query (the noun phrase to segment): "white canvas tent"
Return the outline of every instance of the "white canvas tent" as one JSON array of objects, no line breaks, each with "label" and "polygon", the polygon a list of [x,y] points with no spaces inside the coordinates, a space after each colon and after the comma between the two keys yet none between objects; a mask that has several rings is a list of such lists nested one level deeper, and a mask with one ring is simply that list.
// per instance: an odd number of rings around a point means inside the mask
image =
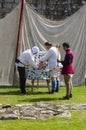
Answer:
[{"label": "white canvas tent", "polygon": [[0,19],[0,85],[11,85],[13,84],[13,80],[14,66],[15,53],[16,47],[17,36],[18,28],[19,18],[20,12],[20,8],[18,5],[13,11],[4,18],[2,19]]},{"label": "white canvas tent", "polygon": [[[51,21],[38,14],[26,3],[24,3],[23,14],[21,27],[20,34],[19,42],[18,47],[18,55],[24,50],[28,48],[30,48],[34,45],[36,45],[41,49],[39,50],[44,50],[44,45],[43,47],[44,42],[49,41],[53,43],[55,45],[60,44],[58,45],[62,45],[63,42],[69,42],[73,51],[74,51],[75,57],[74,64],[75,74],[73,78],[73,81],[74,85],[83,85],[86,71],[86,53],[85,55],[86,49],[86,5],[85,5],[78,11],[70,17],[66,18],[65,20],[59,21]],[[16,78],[14,74],[14,63],[15,59],[16,47],[18,31],[19,20],[20,10],[20,3],[11,13],[7,15],[4,19],[0,20],[0,85],[12,85],[16,83]],[[61,47],[62,60],[64,56],[64,52]]]}]

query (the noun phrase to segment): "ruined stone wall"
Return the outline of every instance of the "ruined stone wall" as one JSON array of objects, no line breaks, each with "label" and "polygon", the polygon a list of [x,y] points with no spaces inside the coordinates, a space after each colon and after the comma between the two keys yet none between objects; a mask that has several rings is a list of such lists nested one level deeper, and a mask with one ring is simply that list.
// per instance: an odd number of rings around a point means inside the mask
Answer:
[{"label": "ruined stone wall", "polygon": [[[43,15],[47,18],[54,20],[64,19],[66,17],[72,14],[78,10],[85,2],[86,0],[26,0],[39,14]],[[0,18],[2,18],[14,8],[21,0],[0,0]]]},{"label": "ruined stone wall", "polygon": [[0,0],[0,18],[4,17],[4,16],[12,10],[19,2],[20,1],[22,0]]},{"label": "ruined stone wall", "polygon": [[74,13],[84,4],[85,4],[85,2],[86,0],[42,0],[44,1],[40,0],[27,0],[25,1],[29,2],[30,5],[33,6],[33,7],[38,13],[43,15],[47,18],[53,20],[57,20],[64,19],[68,16],[72,15]]}]

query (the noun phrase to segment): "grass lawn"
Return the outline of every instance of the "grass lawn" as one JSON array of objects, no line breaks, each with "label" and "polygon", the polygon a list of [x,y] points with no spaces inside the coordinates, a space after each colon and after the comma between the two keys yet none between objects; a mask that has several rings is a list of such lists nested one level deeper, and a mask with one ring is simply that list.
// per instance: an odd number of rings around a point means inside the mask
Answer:
[{"label": "grass lawn", "polygon": [[[60,89],[59,93],[52,94],[48,94],[48,89],[43,87],[39,88],[34,87],[34,92],[32,94],[28,94],[26,95],[20,94],[20,89],[18,87],[0,86],[0,104],[9,104],[13,105],[18,104],[23,104],[39,102],[49,103],[49,102],[53,103],[64,104],[86,104],[86,86],[78,86],[73,88],[73,98],[70,100],[59,100],[59,98],[65,95],[65,87],[60,87]],[[25,130],[68,130],[86,130],[86,111],[80,111],[72,110],[71,112],[70,110],[72,117],[70,118],[61,118],[57,117],[49,119],[43,120],[0,120],[0,130],[20,130],[18,129]],[[30,89],[31,88],[27,87],[27,91],[30,91]]]}]

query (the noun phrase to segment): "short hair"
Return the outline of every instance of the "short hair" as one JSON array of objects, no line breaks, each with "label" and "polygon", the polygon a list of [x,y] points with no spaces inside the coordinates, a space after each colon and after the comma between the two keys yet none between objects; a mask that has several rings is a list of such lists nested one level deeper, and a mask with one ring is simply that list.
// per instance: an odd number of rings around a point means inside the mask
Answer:
[{"label": "short hair", "polygon": [[46,42],[43,44],[46,46],[52,46],[52,43]]},{"label": "short hair", "polygon": [[61,45],[64,47],[70,48],[68,47],[70,47],[69,43],[65,42]]}]

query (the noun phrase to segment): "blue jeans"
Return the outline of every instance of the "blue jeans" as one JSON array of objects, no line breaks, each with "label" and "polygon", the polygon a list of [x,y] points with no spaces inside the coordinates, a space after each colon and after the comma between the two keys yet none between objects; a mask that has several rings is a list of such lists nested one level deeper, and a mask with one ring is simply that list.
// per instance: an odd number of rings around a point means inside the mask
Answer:
[{"label": "blue jeans", "polygon": [[60,91],[59,90],[60,84],[60,80],[57,80],[56,92]]},{"label": "blue jeans", "polygon": [[52,80],[52,92],[55,92],[56,90],[57,84],[57,80]]}]

